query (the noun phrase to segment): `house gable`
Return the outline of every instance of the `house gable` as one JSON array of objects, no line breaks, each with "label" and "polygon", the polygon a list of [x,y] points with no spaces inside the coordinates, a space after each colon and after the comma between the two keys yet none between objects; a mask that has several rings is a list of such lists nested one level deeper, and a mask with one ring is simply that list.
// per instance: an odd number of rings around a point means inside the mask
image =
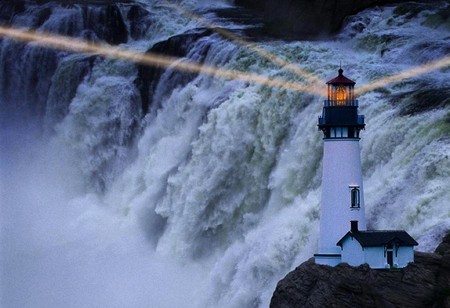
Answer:
[{"label": "house gable", "polygon": [[354,266],[358,266],[364,263],[365,258],[364,253],[364,249],[359,242],[355,238],[350,235],[346,237],[345,237],[342,243],[341,250],[341,254],[342,262],[348,263],[350,265]]}]

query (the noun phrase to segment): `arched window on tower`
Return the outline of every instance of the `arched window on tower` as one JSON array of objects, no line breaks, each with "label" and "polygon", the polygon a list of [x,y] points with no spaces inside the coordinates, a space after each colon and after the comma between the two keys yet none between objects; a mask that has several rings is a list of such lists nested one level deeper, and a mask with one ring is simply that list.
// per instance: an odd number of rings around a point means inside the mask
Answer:
[{"label": "arched window on tower", "polygon": [[360,208],[360,192],[359,187],[351,187],[351,208]]}]

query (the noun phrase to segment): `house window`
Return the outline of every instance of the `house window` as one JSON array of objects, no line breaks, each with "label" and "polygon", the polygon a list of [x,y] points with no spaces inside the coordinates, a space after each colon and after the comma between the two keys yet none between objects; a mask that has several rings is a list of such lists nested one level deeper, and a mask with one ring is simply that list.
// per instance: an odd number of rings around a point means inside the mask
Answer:
[{"label": "house window", "polygon": [[358,187],[353,187],[351,190],[351,207],[354,208],[360,208],[360,191]]}]

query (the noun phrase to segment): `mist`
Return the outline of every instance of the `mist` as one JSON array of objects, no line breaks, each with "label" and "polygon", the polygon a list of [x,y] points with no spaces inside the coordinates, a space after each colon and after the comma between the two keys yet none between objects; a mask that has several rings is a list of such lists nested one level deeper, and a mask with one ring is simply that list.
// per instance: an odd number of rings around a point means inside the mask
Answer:
[{"label": "mist", "polygon": [[150,307],[192,307],[200,295],[204,275],[201,267],[169,256],[162,257],[155,254],[152,243],[136,222],[137,217],[118,212],[104,204],[100,195],[87,191],[72,154],[53,140],[47,140],[31,129],[19,125],[1,129],[1,243],[1,307]]}]

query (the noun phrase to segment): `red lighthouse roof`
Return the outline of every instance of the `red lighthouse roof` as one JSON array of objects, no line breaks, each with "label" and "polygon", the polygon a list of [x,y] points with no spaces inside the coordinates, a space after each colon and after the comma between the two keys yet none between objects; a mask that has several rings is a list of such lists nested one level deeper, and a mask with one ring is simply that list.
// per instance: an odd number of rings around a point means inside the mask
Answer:
[{"label": "red lighthouse roof", "polygon": [[338,71],[339,75],[326,83],[329,84],[345,84],[354,85],[355,83],[355,82],[349,79],[343,75],[343,71],[341,67]]}]

